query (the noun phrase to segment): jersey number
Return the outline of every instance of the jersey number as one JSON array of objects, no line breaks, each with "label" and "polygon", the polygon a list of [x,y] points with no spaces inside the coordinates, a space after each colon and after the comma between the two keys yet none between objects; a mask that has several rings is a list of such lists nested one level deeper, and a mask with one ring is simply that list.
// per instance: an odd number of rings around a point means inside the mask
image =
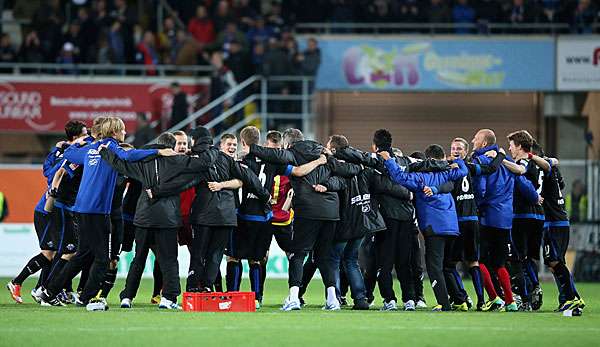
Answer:
[{"label": "jersey number", "polygon": [[461,187],[463,192],[468,192],[470,187],[469,182],[466,176],[465,176],[462,181]]},{"label": "jersey number", "polygon": [[537,190],[536,190],[538,194],[541,194],[543,186],[543,184],[544,172],[540,170],[539,173],[538,182],[538,186]]}]

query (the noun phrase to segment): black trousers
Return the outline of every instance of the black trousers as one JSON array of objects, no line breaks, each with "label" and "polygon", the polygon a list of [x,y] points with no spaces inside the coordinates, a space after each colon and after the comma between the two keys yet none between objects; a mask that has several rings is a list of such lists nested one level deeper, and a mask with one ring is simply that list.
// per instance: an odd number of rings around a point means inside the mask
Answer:
[{"label": "black trousers", "polygon": [[126,281],[126,286],[120,294],[120,299],[127,298],[132,299],[136,297],[147,258],[150,248],[154,252],[162,273],[164,282],[162,292],[162,296],[171,301],[177,301],[177,297],[181,294],[181,290],[179,278],[179,267],[177,257],[178,253],[177,234],[177,228],[145,228],[137,227],[135,237],[135,256],[130,266]]},{"label": "black trousers", "polygon": [[322,279],[326,288],[331,287],[335,287],[336,283],[335,269],[331,257],[331,252],[334,243],[336,223],[335,221],[316,220],[301,218],[296,218],[294,222],[294,231],[292,243],[293,253],[289,253],[289,277],[288,282],[290,287],[296,286],[301,288],[302,282],[304,261],[309,251],[313,251],[313,259],[321,273]]},{"label": "black trousers", "polygon": [[226,226],[206,226],[195,224],[192,227],[192,241],[191,250],[190,273],[189,271],[186,287],[187,291],[196,291],[201,288],[212,288],[217,275],[224,252],[226,246],[233,228]]},{"label": "black trousers", "polygon": [[387,229],[376,234],[376,240],[377,250],[376,255],[378,270],[378,274],[377,279],[381,296],[387,302],[393,300],[397,301],[393,288],[393,282],[392,271],[395,267],[402,291],[402,302],[416,299],[410,264],[412,253],[412,239],[415,234],[415,226],[413,221],[402,221],[386,218],[385,222]]},{"label": "black trousers", "polygon": [[451,310],[443,269],[444,263],[444,256],[447,238],[447,237],[435,235],[429,232],[424,232],[425,246],[425,250],[426,268],[438,305],[441,305],[443,310]]},{"label": "black trousers", "polygon": [[81,301],[85,303],[97,295],[106,272],[110,261],[110,216],[101,214],[89,214],[81,213],[79,216],[79,240],[76,254],[67,264],[61,273],[48,283],[47,288],[51,294],[56,295],[60,291],[67,280],[72,278],[74,274],[78,273],[86,262],[92,257],[93,262],[89,272],[89,276],[80,298]]},{"label": "black trousers", "polygon": [[423,264],[423,256],[422,249],[419,238],[419,234],[418,229],[414,229],[417,231],[412,235],[412,244],[410,264],[411,272],[412,283],[414,287],[415,295],[418,300],[425,300],[423,288],[424,273]]}]

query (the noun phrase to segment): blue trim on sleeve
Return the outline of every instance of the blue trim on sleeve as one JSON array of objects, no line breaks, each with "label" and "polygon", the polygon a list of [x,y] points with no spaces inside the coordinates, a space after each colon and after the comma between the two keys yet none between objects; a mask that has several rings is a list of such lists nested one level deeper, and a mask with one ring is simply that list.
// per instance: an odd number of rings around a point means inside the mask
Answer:
[{"label": "blue trim on sleeve", "polygon": [[293,166],[291,165],[287,165],[284,175],[286,176],[290,176],[292,172],[293,168]]},{"label": "blue trim on sleeve", "polygon": [[262,222],[269,222],[272,218],[272,212],[270,212],[265,216],[252,215],[248,215],[240,214],[238,212],[238,217],[243,220],[247,221]]},{"label": "blue trim on sleeve", "polygon": [[524,214],[513,214],[513,219],[528,219],[545,220],[545,216],[543,215],[536,214],[530,213],[526,213]]},{"label": "blue trim on sleeve", "polygon": [[569,227],[570,225],[569,221],[548,221],[544,223],[544,228],[547,229],[550,227]]},{"label": "blue trim on sleeve", "polygon": [[474,164],[475,166],[475,176],[480,176],[481,174],[481,168],[479,164]]},{"label": "blue trim on sleeve", "polygon": [[432,187],[431,188],[431,189],[434,195],[437,194],[438,194],[438,188],[434,186]]},{"label": "blue trim on sleeve", "polygon": [[479,220],[478,216],[464,216],[462,217],[458,217],[458,222],[469,221],[477,221]]}]

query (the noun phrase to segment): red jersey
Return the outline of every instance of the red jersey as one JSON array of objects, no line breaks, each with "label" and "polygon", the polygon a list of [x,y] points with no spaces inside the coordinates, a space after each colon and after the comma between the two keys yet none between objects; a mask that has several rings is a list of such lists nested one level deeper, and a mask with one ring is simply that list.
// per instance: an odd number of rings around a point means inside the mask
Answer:
[{"label": "red jersey", "polygon": [[282,226],[289,225],[293,221],[294,213],[293,209],[290,208],[288,211],[281,210],[287,198],[288,194],[292,188],[288,177],[279,175],[274,178],[274,182],[271,197],[272,195],[271,204],[273,216],[271,220],[273,225],[278,225]]},{"label": "red jersey", "polygon": [[195,187],[192,187],[180,193],[180,211],[182,218],[184,218],[189,217],[193,200],[194,200],[196,193]]}]

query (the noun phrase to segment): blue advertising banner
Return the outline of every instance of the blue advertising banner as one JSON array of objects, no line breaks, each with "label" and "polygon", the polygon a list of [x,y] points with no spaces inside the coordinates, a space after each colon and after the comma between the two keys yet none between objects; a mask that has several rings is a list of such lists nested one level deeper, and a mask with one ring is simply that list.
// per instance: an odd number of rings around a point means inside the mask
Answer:
[{"label": "blue advertising banner", "polygon": [[555,90],[555,45],[553,39],[474,39],[410,39],[375,39],[371,40],[329,39],[319,41],[322,53],[321,65],[317,77],[316,88],[328,90],[410,90],[414,91],[511,90],[515,91],[536,90]]}]

